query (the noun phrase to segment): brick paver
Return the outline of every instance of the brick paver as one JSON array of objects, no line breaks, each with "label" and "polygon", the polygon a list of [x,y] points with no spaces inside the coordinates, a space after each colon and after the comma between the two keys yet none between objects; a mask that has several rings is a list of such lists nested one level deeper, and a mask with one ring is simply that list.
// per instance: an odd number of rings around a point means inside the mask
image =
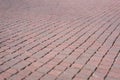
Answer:
[{"label": "brick paver", "polygon": [[[96,1],[96,7],[92,8],[97,12],[92,14],[84,13],[87,15],[81,16],[82,15],[72,18],[66,19],[55,16],[51,18],[45,17],[46,18],[39,17],[39,19],[37,19],[22,17],[23,15],[18,14],[23,18],[17,17],[19,16],[12,18],[5,18],[1,17],[0,22],[0,80],[120,80],[120,24],[120,9],[119,0],[106,0],[108,1],[105,5],[101,7],[101,11],[97,11],[97,3],[98,5],[97,0],[93,0],[94,2]],[[89,10],[89,6],[85,9]]]}]

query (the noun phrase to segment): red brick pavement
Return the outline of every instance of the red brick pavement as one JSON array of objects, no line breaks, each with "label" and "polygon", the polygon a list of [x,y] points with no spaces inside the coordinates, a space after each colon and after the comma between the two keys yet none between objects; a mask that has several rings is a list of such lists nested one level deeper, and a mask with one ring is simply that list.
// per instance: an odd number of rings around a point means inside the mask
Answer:
[{"label": "red brick pavement", "polygon": [[[23,18],[21,18],[17,16],[13,18],[5,18],[1,17],[0,22],[0,80],[120,80],[120,25],[120,9],[119,0],[115,0],[115,2],[112,0],[108,0],[110,1],[110,6],[108,6],[106,2],[106,8],[103,6],[100,12],[99,11],[95,13],[87,15],[78,16],[72,19],[72,18],[66,20],[57,16],[55,16],[51,18],[45,17],[46,18],[40,17],[38,18],[40,19],[35,19],[23,17],[23,15],[18,15],[22,17]],[[94,8],[94,10],[98,10],[97,8]],[[98,2],[97,4],[96,2],[96,7],[97,7]]]}]

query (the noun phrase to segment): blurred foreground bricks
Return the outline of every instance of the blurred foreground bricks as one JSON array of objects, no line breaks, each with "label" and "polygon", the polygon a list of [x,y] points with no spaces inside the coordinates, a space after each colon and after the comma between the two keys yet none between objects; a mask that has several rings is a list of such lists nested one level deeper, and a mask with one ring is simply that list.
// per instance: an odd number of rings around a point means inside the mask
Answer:
[{"label": "blurred foreground bricks", "polygon": [[120,8],[119,4],[115,3],[113,5],[108,11],[103,9],[104,10],[100,13],[94,14],[93,16],[78,18],[71,20],[66,20],[58,18],[44,19],[43,18],[38,20],[26,19],[23,18],[19,19],[20,18],[6,20],[0,19],[0,80],[120,80]]}]

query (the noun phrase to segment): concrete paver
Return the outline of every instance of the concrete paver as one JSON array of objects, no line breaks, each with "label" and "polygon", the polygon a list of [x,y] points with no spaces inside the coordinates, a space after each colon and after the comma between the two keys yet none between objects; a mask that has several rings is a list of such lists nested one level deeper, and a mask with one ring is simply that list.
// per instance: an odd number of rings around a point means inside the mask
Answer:
[{"label": "concrete paver", "polygon": [[[119,0],[105,0],[107,1],[101,0],[102,1],[95,0],[91,0],[91,4],[86,1],[82,0],[70,1],[64,0],[54,2],[54,0],[49,3],[45,4],[46,2],[40,0],[42,5],[35,5],[39,0],[35,0],[35,2],[24,0],[29,4],[29,9],[28,13],[32,13],[32,11],[35,11],[34,14],[24,15],[19,13],[26,13],[26,8],[28,8],[28,5],[24,5],[25,10],[21,7],[17,14],[14,10],[19,7],[12,6],[8,9],[9,15],[3,12],[8,10],[5,8],[0,9],[3,14],[2,15],[0,21],[0,80],[120,80],[120,41],[120,9]],[[57,2],[59,3],[58,10],[65,10],[69,9],[68,12],[64,11],[59,15],[57,10],[52,10],[53,15],[49,11],[49,7],[54,8]],[[47,10],[45,11],[37,12],[38,8]],[[87,4],[81,6],[77,4],[77,2]],[[71,13],[77,11],[78,9],[82,9],[76,13]],[[13,10],[13,14],[11,14],[10,10]],[[85,9],[85,11],[82,10],[83,6]],[[46,6],[44,5],[48,5],[48,9]],[[6,4],[7,0],[6,1],[4,4]],[[21,2],[18,6],[23,2]],[[69,4],[66,3],[69,2]]]}]

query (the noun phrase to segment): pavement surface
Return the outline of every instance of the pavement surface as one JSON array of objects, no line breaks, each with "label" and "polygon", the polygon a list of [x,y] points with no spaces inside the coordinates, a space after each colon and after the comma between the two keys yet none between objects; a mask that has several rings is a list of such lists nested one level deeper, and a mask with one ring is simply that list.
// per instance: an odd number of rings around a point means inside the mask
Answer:
[{"label": "pavement surface", "polygon": [[120,0],[47,0],[7,0],[0,0],[0,80],[120,80]]}]

